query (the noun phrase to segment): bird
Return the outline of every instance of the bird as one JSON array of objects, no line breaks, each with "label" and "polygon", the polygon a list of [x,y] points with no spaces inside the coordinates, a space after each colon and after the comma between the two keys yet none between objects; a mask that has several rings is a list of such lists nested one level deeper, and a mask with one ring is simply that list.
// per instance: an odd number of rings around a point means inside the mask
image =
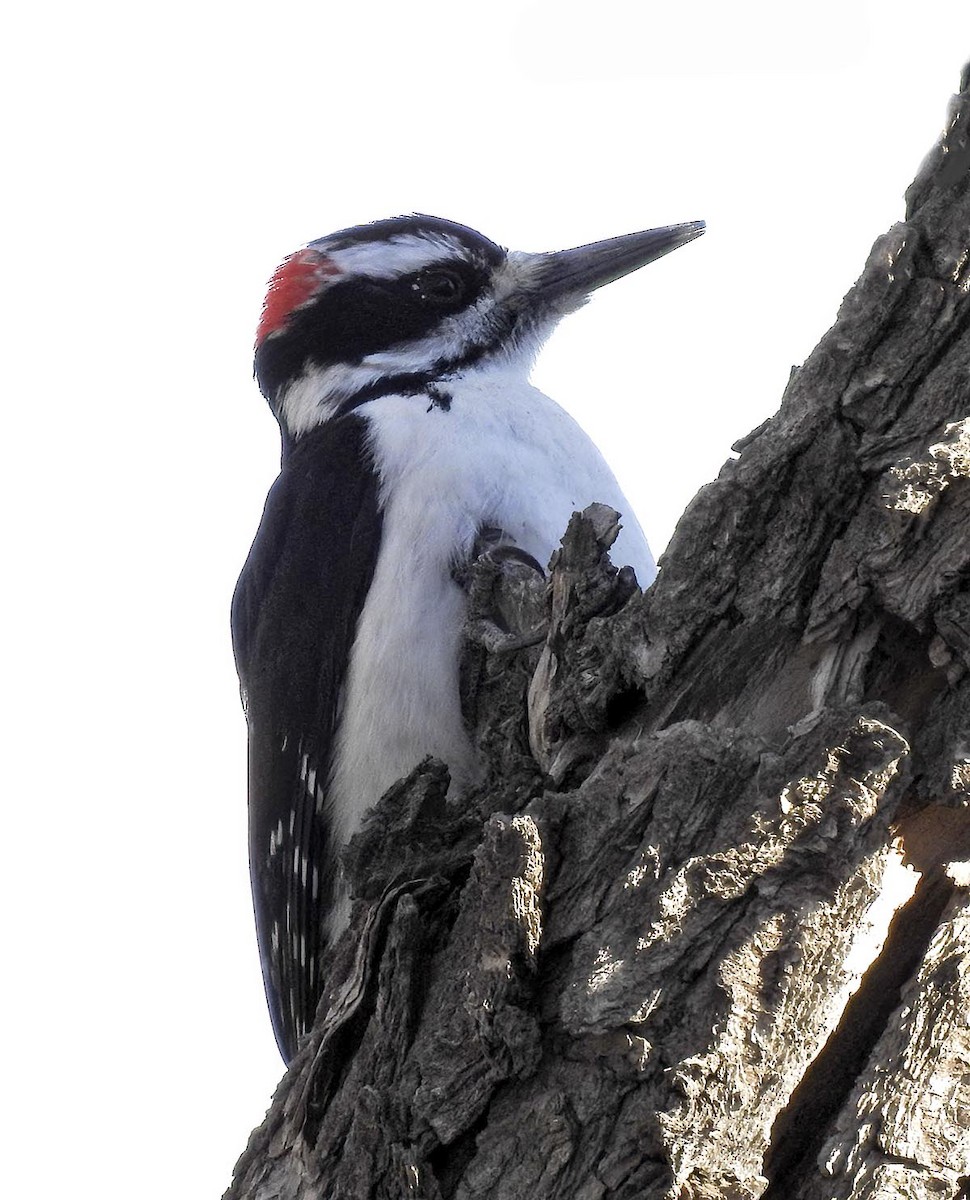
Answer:
[{"label": "bird", "polygon": [[613,559],[634,568],[641,588],[650,585],[656,570],[645,536],[603,455],[572,417],[528,381],[535,354],[562,317],[583,305],[592,292],[702,235],[704,221],[664,226],[554,252],[510,252],[471,228],[443,218],[414,214],[373,221],[310,242],[284,259],[270,280],[256,334],[255,377],[281,428],[281,464],[231,603],[233,646],[247,722],[250,872],[263,979],[276,1040],[284,1061],[290,1063],[313,1022],[326,980],[327,949],[348,921],[349,903],[338,855],[384,792],[430,754],[446,762],[458,793],[475,781],[478,763],[459,709],[459,663],[466,598],[459,575],[482,546],[502,544],[547,565],[573,512],[600,501],[623,514]]}]

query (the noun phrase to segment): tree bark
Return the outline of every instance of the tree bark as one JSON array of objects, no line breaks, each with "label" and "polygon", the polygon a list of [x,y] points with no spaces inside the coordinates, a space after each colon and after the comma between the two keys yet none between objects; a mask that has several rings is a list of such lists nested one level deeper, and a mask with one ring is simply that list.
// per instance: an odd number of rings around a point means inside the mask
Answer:
[{"label": "tree bark", "polygon": [[[445,768],[429,760],[383,798],[345,858],[358,900],[314,1028],[237,1165],[230,1200],[413,1199],[697,1200],[967,1197],[970,1193],[970,897],[970,747],[970,72],[966,72],[942,136],[907,193],[907,218],[877,240],[833,327],[790,380],[777,415],[750,435],[683,515],[654,585],[643,595],[607,559],[616,515],[598,505],[572,521],[545,588],[522,564],[486,561],[475,567],[463,694],[489,774],[471,795],[450,796]],[[921,880],[849,1004],[854,956],[899,836]],[[507,633],[544,622],[542,643],[512,650]]]}]

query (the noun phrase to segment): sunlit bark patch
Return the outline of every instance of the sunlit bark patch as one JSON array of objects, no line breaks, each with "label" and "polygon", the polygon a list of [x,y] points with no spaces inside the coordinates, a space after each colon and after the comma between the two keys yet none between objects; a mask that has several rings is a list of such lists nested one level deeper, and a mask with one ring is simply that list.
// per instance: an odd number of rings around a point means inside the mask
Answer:
[{"label": "sunlit bark patch", "polygon": [[956,791],[961,791],[966,793],[970,793],[970,759],[964,758],[953,764],[951,771],[951,787]]},{"label": "sunlit bark patch", "polygon": [[[909,752],[909,745],[900,734],[889,726],[871,718],[859,717],[844,745],[836,746],[828,750],[826,766],[814,776],[804,777],[784,789],[780,798],[781,811],[786,814],[793,812],[793,802],[796,798],[811,809],[821,805],[828,799],[837,783],[844,789],[848,783],[846,798],[855,801],[862,819],[871,815],[898,770],[901,758]],[[852,759],[856,749],[852,735],[885,739],[890,745],[895,741],[897,752],[873,769],[853,774]]]},{"label": "sunlit bark patch", "polygon": [[587,988],[591,993],[599,990],[624,966],[624,960],[613,958],[610,946],[602,946],[595,956],[594,968],[587,982]]},{"label": "sunlit bark patch", "polygon": [[535,954],[540,944],[542,932],[542,922],[539,898],[542,887],[544,867],[544,858],[539,830],[530,816],[515,816],[512,821],[512,826],[522,837],[525,849],[525,859],[521,875],[513,877],[511,887],[512,912],[525,929],[526,941],[530,953]]},{"label": "sunlit bark patch", "polygon": [[888,473],[892,487],[885,497],[886,506],[892,510],[918,514],[924,512],[935,498],[941,494],[955,478],[970,478],[970,418],[946,425],[943,440],[929,447],[927,458],[891,467]]}]

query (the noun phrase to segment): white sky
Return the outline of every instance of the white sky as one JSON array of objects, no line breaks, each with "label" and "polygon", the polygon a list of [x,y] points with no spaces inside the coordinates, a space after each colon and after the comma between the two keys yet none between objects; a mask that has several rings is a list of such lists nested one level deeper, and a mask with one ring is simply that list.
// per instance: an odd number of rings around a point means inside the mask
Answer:
[{"label": "white sky", "polygon": [[251,380],[251,344],[265,281],[281,257],[308,239],[366,220],[418,209],[459,220],[516,249],[550,250],[656,225],[704,217],[710,228],[704,239],[606,290],[562,327],[534,376],[594,433],[660,552],[689,497],[716,473],[734,441],[775,410],[789,373],[826,330],[876,236],[903,215],[902,192],[937,135],[970,43],[967,0],[817,0],[797,6],[770,0],[698,0],[683,6],[628,0],[510,2],[471,7],[441,0],[346,5],[171,2],[154,8],[94,0],[87,4],[20,4],[7,16],[0,87],[8,125],[4,277],[7,414],[2,456],[8,575],[6,867],[2,875],[6,951],[4,1093],[12,1108],[4,1180],[9,1195],[60,1196],[80,1187],[106,1198],[218,1198],[281,1073],[262,996],[249,901],[245,838],[245,738],[230,650],[227,605],[278,462],[276,426]]}]

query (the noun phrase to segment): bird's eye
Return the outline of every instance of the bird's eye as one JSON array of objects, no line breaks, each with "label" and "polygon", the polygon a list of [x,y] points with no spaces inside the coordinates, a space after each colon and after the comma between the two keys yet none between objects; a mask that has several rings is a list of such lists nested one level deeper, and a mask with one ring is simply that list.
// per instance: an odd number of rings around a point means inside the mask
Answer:
[{"label": "bird's eye", "polygon": [[453,271],[438,269],[420,273],[412,284],[412,288],[423,302],[440,307],[454,307],[462,302],[465,292],[465,282],[459,274]]}]

